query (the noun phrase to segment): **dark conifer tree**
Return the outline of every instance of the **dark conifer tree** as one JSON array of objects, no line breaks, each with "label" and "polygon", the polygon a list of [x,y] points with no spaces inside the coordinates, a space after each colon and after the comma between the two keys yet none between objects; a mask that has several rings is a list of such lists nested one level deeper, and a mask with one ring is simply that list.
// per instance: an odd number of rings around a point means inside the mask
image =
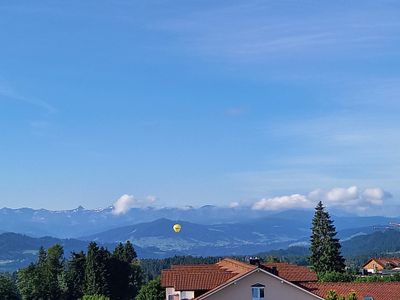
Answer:
[{"label": "dark conifer tree", "polygon": [[62,295],[59,280],[63,272],[63,248],[59,245],[55,245],[46,252],[42,246],[39,250],[38,257],[38,262],[18,271],[17,285],[23,299],[37,299],[58,300],[62,298]]},{"label": "dark conifer tree", "polygon": [[124,248],[124,261],[128,263],[133,263],[137,258],[137,254],[131,242],[129,240],[125,243]]},{"label": "dark conifer tree", "polygon": [[53,299],[58,300],[61,298],[61,290],[59,282],[60,277],[63,272],[64,266],[64,251],[62,245],[56,244],[48,249],[47,254],[45,270],[47,287],[48,294],[49,300]]},{"label": "dark conifer tree", "polygon": [[110,284],[112,296],[113,299],[119,300],[123,300],[134,299],[138,292],[140,288],[142,280],[142,273],[140,267],[137,270],[138,264],[136,257],[136,253],[131,243],[127,242],[124,246],[121,242],[116,247],[112,255],[110,262],[111,280]]},{"label": "dark conifer tree", "polygon": [[313,268],[317,273],[334,272],[343,272],[345,267],[344,260],[340,253],[341,246],[338,239],[336,237],[337,232],[328,212],[326,212],[321,200],[316,207],[314,217],[312,221],[311,250],[310,262]]},{"label": "dark conifer tree", "polygon": [[9,276],[4,275],[0,275],[0,299],[9,300],[19,300],[20,298],[18,294],[17,288],[13,279]]},{"label": "dark conifer tree", "polygon": [[73,300],[82,298],[84,294],[85,269],[86,256],[82,251],[78,253],[72,253],[71,258],[68,262],[66,268],[64,277],[66,282],[66,292],[65,299],[69,299]]},{"label": "dark conifer tree", "polygon": [[90,295],[100,294],[101,295],[110,296],[110,292],[109,283],[110,276],[109,265],[110,253],[103,247],[99,248],[95,242],[91,242],[88,247],[85,269],[85,294]]}]

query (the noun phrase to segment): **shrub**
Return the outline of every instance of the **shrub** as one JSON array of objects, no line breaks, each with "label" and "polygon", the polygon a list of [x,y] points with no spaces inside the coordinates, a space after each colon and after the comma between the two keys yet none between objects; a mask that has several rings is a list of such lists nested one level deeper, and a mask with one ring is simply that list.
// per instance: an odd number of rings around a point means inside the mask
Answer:
[{"label": "shrub", "polygon": [[106,296],[102,295],[84,295],[82,299],[80,300],[110,300],[110,298]]}]

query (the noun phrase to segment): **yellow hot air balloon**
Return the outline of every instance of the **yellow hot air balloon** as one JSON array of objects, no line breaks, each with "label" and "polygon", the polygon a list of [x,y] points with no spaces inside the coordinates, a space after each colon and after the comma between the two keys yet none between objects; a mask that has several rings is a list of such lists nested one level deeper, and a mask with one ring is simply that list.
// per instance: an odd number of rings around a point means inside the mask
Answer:
[{"label": "yellow hot air balloon", "polygon": [[181,225],[179,224],[174,224],[173,227],[173,229],[175,233],[179,233],[181,230]]}]

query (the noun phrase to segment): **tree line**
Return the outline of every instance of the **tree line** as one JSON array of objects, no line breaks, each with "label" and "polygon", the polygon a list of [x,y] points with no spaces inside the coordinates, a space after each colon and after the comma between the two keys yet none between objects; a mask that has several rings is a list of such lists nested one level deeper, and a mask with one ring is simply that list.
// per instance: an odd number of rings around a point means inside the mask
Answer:
[{"label": "tree line", "polygon": [[86,253],[82,251],[72,253],[69,259],[65,259],[63,247],[57,244],[51,247],[46,251],[43,247],[39,250],[37,262],[31,264],[27,267],[20,270],[12,276],[0,275],[0,298],[6,300],[75,300],[79,299],[86,300],[142,300],[146,299],[159,300],[164,300],[164,291],[161,287],[159,277],[145,284],[144,277],[136,252],[130,241],[118,244],[112,253],[104,247],[100,247],[94,242],[89,243]]}]

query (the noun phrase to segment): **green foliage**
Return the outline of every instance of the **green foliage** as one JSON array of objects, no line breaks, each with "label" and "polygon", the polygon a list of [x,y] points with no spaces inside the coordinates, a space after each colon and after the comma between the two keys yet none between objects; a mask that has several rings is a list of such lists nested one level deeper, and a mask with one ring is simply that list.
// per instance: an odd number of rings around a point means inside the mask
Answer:
[{"label": "green foliage", "polygon": [[63,256],[63,247],[57,244],[50,248],[49,248],[47,253],[42,247],[39,251],[39,256],[37,264],[32,264],[28,267],[19,271],[17,277],[17,285],[23,300],[24,299],[38,299],[57,300],[61,298],[62,292],[59,280],[60,280],[62,276],[64,259]]},{"label": "green foliage", "polygon": [[345,267],[344,260],[340,253],[341,246],[338,239],[336,237],[336,229],[332,221],[328,212],[326,212],[322,202],[319,202],[316,208],[312,224],[311,246],[310,249],[311,251],[310,262],[314,270],[318,273],[333,272],[331,271],[339,272],[343,272]]},{"label": "green foliage", "polygon": [[331,272],[319,273],[318,275],[319,281],[324,282],[351,282],[355,280],[355,276],[351,274],[338,272],[334,271],[335,272]]},{"label": "green foliage", "polygon": [[96,295],[84,295],[81,300],[110,300],[110,298],[106,296],[102,295],[94,294]]},{"label": "green foliage", "polygon": [[161,285],[160,279],[159,277],[155,279],[150,281],[145,285],[142,287],[138,295],[135,299],[136,300],[164,300],[165,298],[165,290]]},{"label": "green foliage", "polygon": [[358,299],[356,293],[354,292],[350,292],[347,298],[349,300],[357,300]]},{"label": "green foliage", "polygon": [[400,280],[400,274],[398,273],[396,273],[392,275],[384,275],[386,276],[378,275],[373,275],[361,277],[357,277],[355,280],[355,282],[399,282]]},{"label": "green foliage", "polygon": [[138,294],[140,288],[142,284],[142,280],[143,276],[139,264],[137,260],[137,256],[132,244],[128,241],[125,245],[121,244],[122,243],[118,244],[113,253],[110,260],[110,267],[111,277],[110,286],[113,299],[132,299],[133,296]]},{"label": "green foliage", "polygon": [[9,276],[4,275],[0,275],[0,299],[5,300],[16,300],[20,299],[15,283],[11,277]]},{"label": "green foliage", "polygon": [[83,291],[85,282],[85,272],[86,256],[82,251],[78,253],[71,253],[71,259],[67,262],[66,267],[63,278],[64,288],[63,286],[63,291],[66,299],[78,299],[82,297],[84,293]]},{"label": "green foliage", "polygon": [[47,252],[42,248],[39,251],[38,261],[25,268],[20,270],[17,275],[17,286],[23,300],[57,300],[96,299],[133,300],[138,293],[143,281],[142,271],[136,257],[136,253],[131,243],[122,244],[118,245],[112,254],[106,249],[92,242],[88,247],[87,256],[84,252],[76,253],[72,253],[70,260],[65,261],[63,257],[63,249],[59,244],[49,248]]},{"label": "green foliage", "polygon": [[327,295],[325,299],[328,300],[338,300],[339,298],[339,297],[336,292],[337,291],[331,290],[330,290]]},{"label": "green foliage", "polygon": [[53,299],[56,300],[60,299],[62,293],[59,282],[64,269],[64,251],[61,245],[56,244],[48,249],[47,253],[47,257],[44,265],[40,271],[44,273],[43,275],[45,279],[46,288],[48,292],[48,299],[51,300]]},{"label": "green foliage", "polygon": [[281,259],[280,258],[275,256],[270,255],[266,257],[263,260],[264,262],[277,263],[281,262]]},{"label": "green foliage", "polygon": [[359,236],[354,237],[350,240],[343,243],[343,251],[342,251],[345,256],[353,256],[351,257],[363,256],[363,263],[367,260],[372,257],[376,257],[383,256],[387,257],[394,256],[398,256],[400,249],[400,230],[386,230],[384,231],[376,231],[371,234]]},{"label": "green foliage", "polygon": [[346,297],[342,295],[338,295],[336,291],[332,290],[330,290],[327,295],[325,299],[328,300],[356,300],[358,299],[356,293],[354,292],[350,292],[347,298]]},{"label": "green foliage", "polygon": [[332,290],[330,290],[327,295],[325,299],[328,300],[356,300],[358,299],[356,293],[354,291],[350,292],[346,299],[346,297],[342,295],[338,295],[336,291]]},{"label": "green foliage", "polygon": [[38,272],[36,272],[37,267],[35,264],[31,264],[26,268],[19,270],[17,274],[17,286],[23,300],[40,299],[42,293],[44,292]]},{"label": "green foliage", "polygon": [[85,269],[85,286],[84,290],[85,294],[92,295],[103,295],[110,296],[111,291],[109,286],[110,280],[109,281],[110,274],[109,265],[110,253],[103,247],[99,248],[95,242],[91,242],[88,247]]}]

